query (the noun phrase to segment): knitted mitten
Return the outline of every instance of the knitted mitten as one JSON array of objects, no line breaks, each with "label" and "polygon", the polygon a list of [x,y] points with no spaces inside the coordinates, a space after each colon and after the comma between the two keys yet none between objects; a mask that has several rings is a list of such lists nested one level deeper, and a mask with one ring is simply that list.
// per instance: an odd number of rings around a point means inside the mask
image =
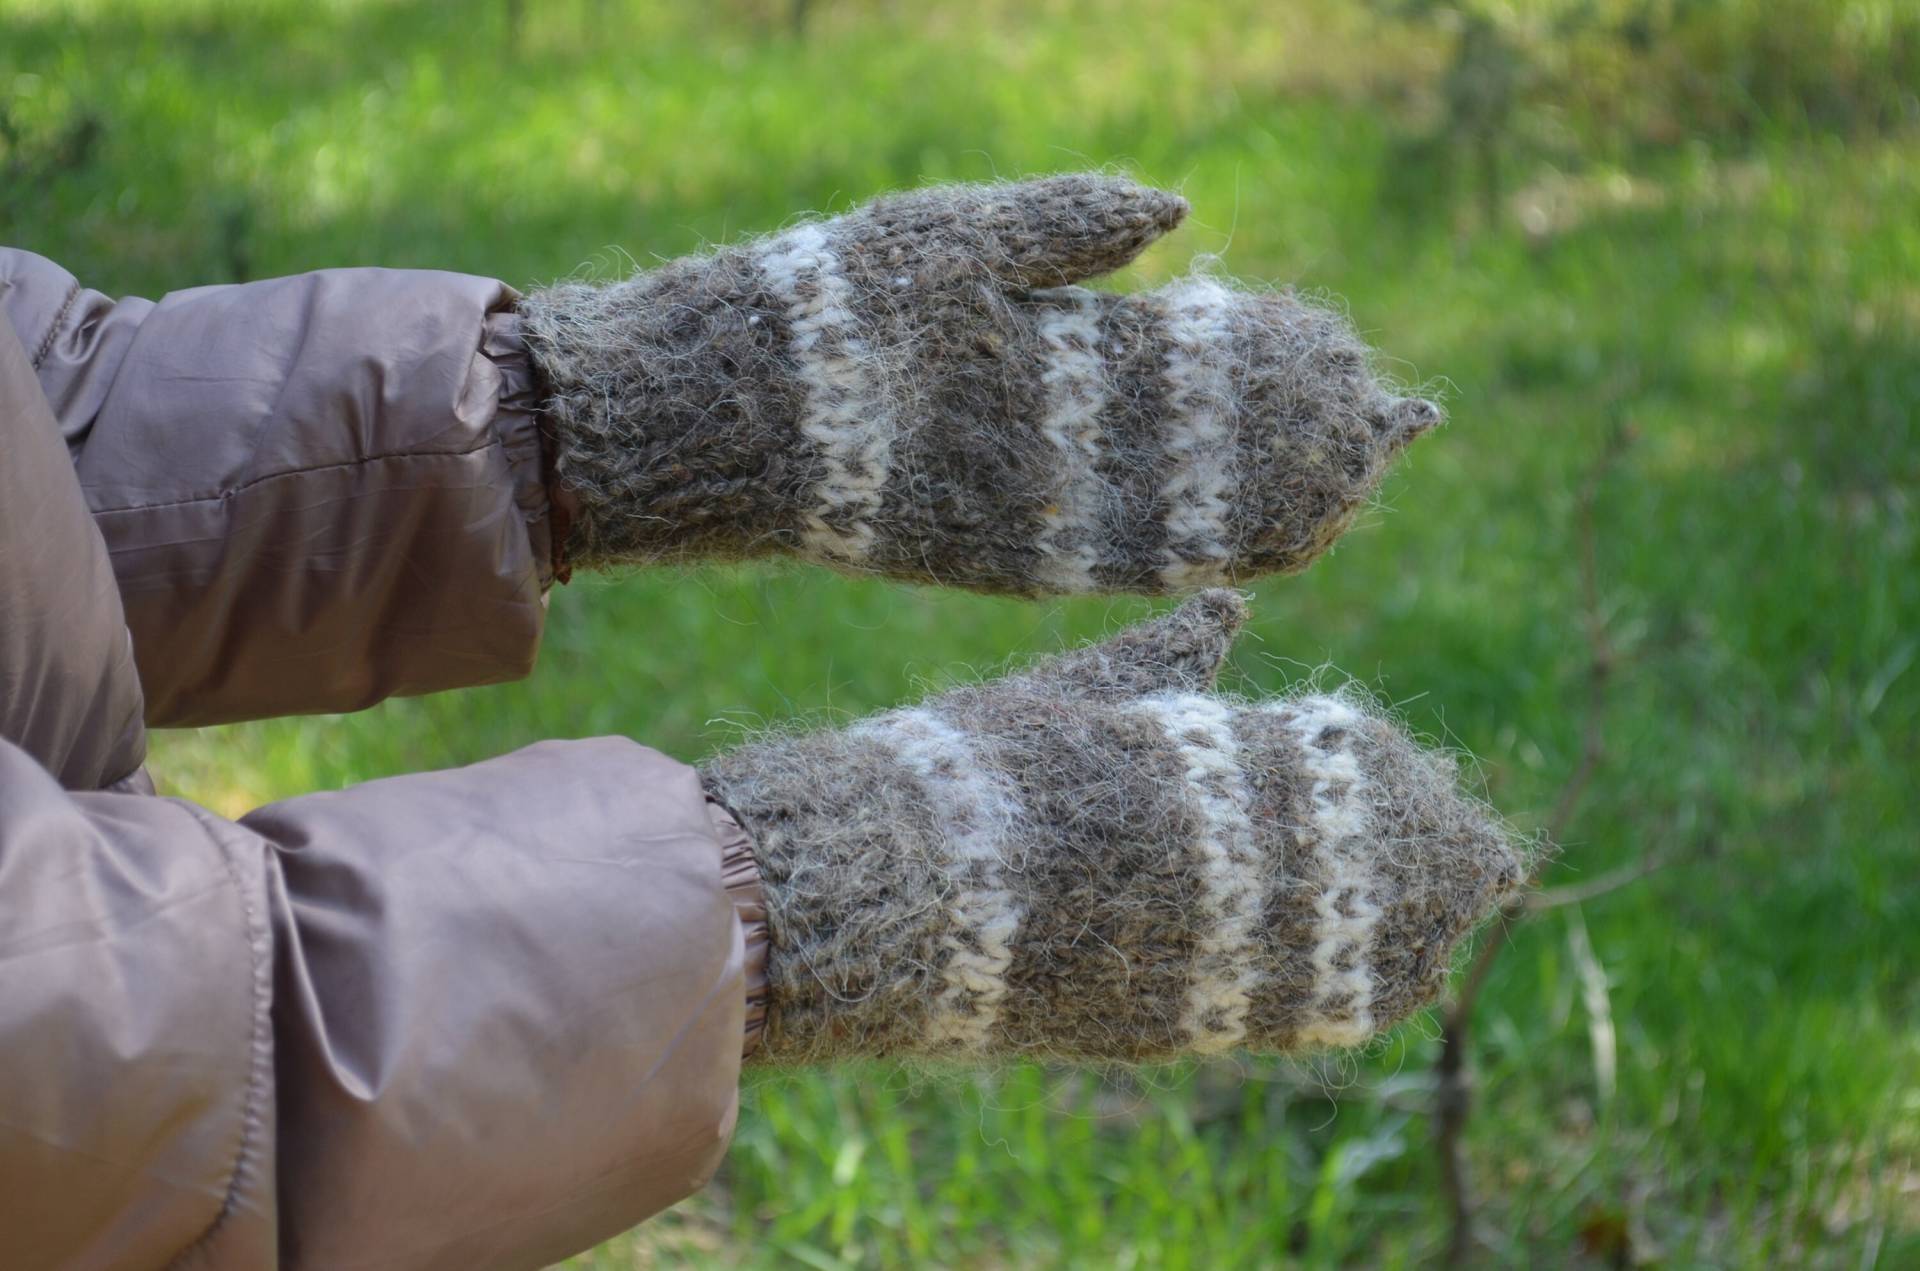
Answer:
[{"label": "knitted mitten", "polygon": [[1308,565],[1344,530],[1401,447],[1440,420],[1432,403],[1393,395],[1369,370],[1369,351],[1342,317],[1283,293],[1247,291],[1198,275],[1149,293],[1117,296],[1068,285],[1121,267],[1186,214],[1183,199],[1115,177],[1074,174],[1002,185],[937,187],[881,199],[847,214],[653,269],[611,286],[570,283],[535,292],[522,303],[528,343],[548,390],[560,483],[577,505],[567,550],[581,566],[791,554],[844,569],[1016,594],[1179,590]]},{"label": "knitted mitten", "polygon": [[1245,611],[1235,593],[1214,590],[1113,640],[838,730],[771,737],[721,756],[703,770],[707,786],[751,834],[767,900],[769,1011],[757,1059],[783,1064],[898,1055],[957,1059],[1024,1055],[1135,1062],[1242,1048],[1271,1053],[1360,1043],[1436,997],[1457,941],[1521,884],[1524,862],[1488,813],[1457,791],[1452,762],[1419,749],[1391,724],[1346,697],[1313,695],[1246,704],[1207,691]]}]

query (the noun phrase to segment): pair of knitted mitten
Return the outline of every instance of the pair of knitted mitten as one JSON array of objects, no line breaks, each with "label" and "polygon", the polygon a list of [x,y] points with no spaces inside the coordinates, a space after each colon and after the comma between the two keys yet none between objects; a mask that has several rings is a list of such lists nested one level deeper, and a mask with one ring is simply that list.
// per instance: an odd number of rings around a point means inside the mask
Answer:
[{"label": "pair of knitted mitten", "polygon": [[583,567],[793,555],[844,570],[1021,595],[1107,591],[1174,592],[1308,566],[1346,528],[1400,448],[1441,419],[1431,402],[1394,395],[1370,370],[1370,352],[1341,317],[1284,293],[1245,291],[1200,274],[1147,293],[1115,296],[1072,285],[1122,267],[1187,213],[1180,197],[1107,175],[1079,174],[994,185],[936,187],[880,199],[844,215],[667,264],[610,286],[568,283],[533,293],[521,304],[528,345],[547,387],[559,482],[577,505],[567,551]]},{"label": "pair of knitted mitten", "polygon": [[767,902],[769,1007],[759,1062],[812,1063],[860,1057],[960,1059],[1031,1056],[1130,1063],[1239,1049],[1273,1053],[1358,1044],[1436,998],[1457,942],[1522,883],[1524,860],[1489,813],[1459,792],[1451,760],[1422,750],[1356,699],[1313,694],[1253,703],[1213,694],[1213,679],[1245,615],[1237,594],[1217,589],[1107,641],[841,729],[770,736],[718,757],[702,770],[707,787],[751,832]]}]

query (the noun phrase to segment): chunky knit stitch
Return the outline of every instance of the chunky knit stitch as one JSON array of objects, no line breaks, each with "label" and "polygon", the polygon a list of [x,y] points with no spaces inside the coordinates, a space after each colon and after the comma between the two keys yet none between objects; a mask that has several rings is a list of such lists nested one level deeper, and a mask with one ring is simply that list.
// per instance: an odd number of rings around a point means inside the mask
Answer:
[{"label": "chunky knit stitch", "polygon": [[1340,316],[1283,292],[1245,290],[1200,274],[1148,293],[1118,296],[1071,285],[1122,266],[1186,214],[1180,197],[1113,177],[1083,173],[1000,185],[936,187],[880,199],[848,214],[664,265],[608,287],[572,282],[536,292],[523,302],[529,345],[549,388],[559,477],[579,505],[568,550],[582,566],[793,555],[848,570],[1024,595],[1119,590],[1171,592],[1308,565],[1346,528],[1400,448],[1441,419],[1431,402],[1393,395],[1369,369],[1369,351]]},{"label": "chunky knit stitch", "polygon": [[1456,943],[1521,883],[1524,863],[1493,817],[1458,791],[1451,761],[1422,750],[1359,701],[1333,694],[1244,703],[1209,691],[1245,608],[1233,592],[1207,591],[1168,616],[1007,678],[957,689],[839,730],[775,735],[721,756],[703,769],[707,787],[750,831],[767,899],[769,1007],[759,1061],[804,1064],[864,1056],[967,1060],[1024,1055],[1130,1063],[1237,1049],[1278,1052],[1360,1044],[1438,995]]}]

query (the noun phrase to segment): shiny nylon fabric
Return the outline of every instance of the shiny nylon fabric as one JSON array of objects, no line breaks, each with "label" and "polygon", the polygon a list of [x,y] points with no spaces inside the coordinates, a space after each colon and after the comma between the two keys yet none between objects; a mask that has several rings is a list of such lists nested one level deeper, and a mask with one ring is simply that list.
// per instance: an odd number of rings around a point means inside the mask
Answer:
[{"label": "shiny nylon fabric", "polygon": [[504,286],[456,275],[342,271],[142,301],[107,301],[36,256],[0,253],[0,967],[0,1267],[538,1267],[620,1231],[698,1188],[719,1161],[733,1124],[750,997],[757,1018],[764,928],[745,834],[705,800],[693,769],[623,739],[541,744],[483,764],[291,799],[233,821],[147,791],[140,714],[165,723],[351,707],[391,694],[514,677],[532,662],[548,556],[530,386]]},{"label": "shiny nylon fabric", "polygon": [[0,640],[0,706],[9,736],[27,746],[63,783],[84,789],[124,779],[144,758],[143,702],[116,585],[48,408],[37,387],[26,354],[11,325],[0,320],[0,424],[0,490],[0,619],[7,637]]},{"label": "shiny nylon fabric", "polygon": [[27,1268],[108,1268],[273,1266],[276,1208],[272,1171],[272,1056],[266,1042],[270,991],[262,853],[233,854],[211,841],[189,808],[149,796],[68,793],[18,747],[0,740],[0,1090],[0,1266]]},{"label": "shiny nylon fabric", "polygon": [[48,322],[47,335],[21,337],[37,349],[36,372],[57,416],[119,584],[152,726],[179,726],[360,708],[386,698],[524,677],[537,648],[550,552],[534,392],[508,287],[490,280],[437,272],[349,269],[172,293],[158,302],[107,299],[40,257],[0,250],[0,285],[17,328]]},{"label": "shiny nylon fabric", "polygon": [[293,799],[229,823],[181,801],[131,794],[67,792],[13,744],[0,742],[0,1058],[0,1267],[534,1268],[620,1232],[701,1186],[718,1163],[733,1128],[745,1010],[743,930],[723,885],[716,832],[692,769],[622,739],[541,744],[482,764]]}]

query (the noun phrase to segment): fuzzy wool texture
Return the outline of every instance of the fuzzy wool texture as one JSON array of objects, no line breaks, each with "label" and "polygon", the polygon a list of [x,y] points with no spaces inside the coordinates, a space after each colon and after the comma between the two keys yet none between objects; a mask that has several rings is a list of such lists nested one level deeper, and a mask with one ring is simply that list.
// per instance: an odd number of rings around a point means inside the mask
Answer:
[{"label": "fuzzy wool texture", "polygon": [[1319,694],[1248,703],[1211,691],[1246,608],[1236,593],[1217,589],[1105,642],[838,729],[770,736],[718,757],[702,770],[707,789],[750,830],[767,900],[769,1007],[756,1063],[805,1064],[874,1057],[980,1062],[1021,1056],[1129,1064],[1238,1050],[1279,1053],[1358,1045],[1436,999],[1459,941],[1523,884],[1527,861],[1490,812],[1460,791],[1452,760],[1424,750],[1355,697]]},{"label": "fuzzy wool texture", "polygon": [[1433,403],[1395,394],[1373,370],[1371,353],[1342,316],[1283,291],[1249,290],[1201,273],[1145,293],[1117,296],[1074,285],[1122,267],[1187,214],[1179,196],[1105,174],[1071,174],[1011,183],[933,187],[881,198],[843,215],[669,263],[612,285],[570,282],[534,292],[521,303],[530,351],[548,389],[558,477],[579,504],[568,552],[583,567],[795,556],[843,570],[1019,595],[1128,591],[1166,594],[1308,566],[1352,522],[1401,448],[1442,419]]}]

